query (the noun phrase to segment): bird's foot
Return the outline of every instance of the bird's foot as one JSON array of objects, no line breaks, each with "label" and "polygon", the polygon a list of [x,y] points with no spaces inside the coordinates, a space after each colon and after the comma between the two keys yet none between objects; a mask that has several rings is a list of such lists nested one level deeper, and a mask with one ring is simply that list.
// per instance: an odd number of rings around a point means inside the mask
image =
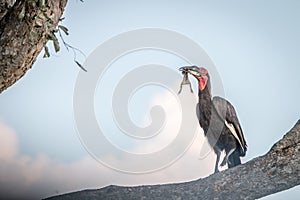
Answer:
[{"label": "bird's foot", "polygon": [[220,166],[222,167],[226,165],[226,163],[229,164],[231,164],[229,160],[225,157],[222,162]]},{"label": "bird's foot", "polygon": [[226,165],[226,160],[224,159],[220,165],[222,167]]}]

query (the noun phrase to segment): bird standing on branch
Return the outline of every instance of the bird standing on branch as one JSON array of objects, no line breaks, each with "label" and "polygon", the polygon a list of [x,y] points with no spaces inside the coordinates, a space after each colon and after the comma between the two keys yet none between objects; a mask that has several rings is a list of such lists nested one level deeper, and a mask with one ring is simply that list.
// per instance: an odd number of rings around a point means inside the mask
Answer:
[{"label": "bird standing on branch", "polygon": [[187,67],[181,67],[179,70],[183,72],[186,72],[194,76],[198,81],[199,93],[198,91],[199,101],[197,105],[197,115],[200,125],[203,129],[208,142],[213,149],[217,156],[215,166],[215,173],[219,172],[218,167],[221,153],[224,149],[226,154],[220,166],[228,165],[228,168],[231,168],[240,164],[241,164],[240,157],[246,155],[247,145],[243,133],[234,108],[227,100],[221,97],[216,96],[212,98],[211,93],[210,78],[208,72],[205,68],[201,67],[193,66]]}]

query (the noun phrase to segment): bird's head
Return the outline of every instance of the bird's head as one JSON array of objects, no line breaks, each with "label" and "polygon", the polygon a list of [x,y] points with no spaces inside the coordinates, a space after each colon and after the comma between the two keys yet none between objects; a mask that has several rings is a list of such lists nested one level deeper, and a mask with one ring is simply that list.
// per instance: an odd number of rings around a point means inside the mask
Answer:
[{"label": "bird's head", "polygon": [[209,80],[209,77],[208,72],[205,68],[201,67],[193,66],[185,66],[178,69],[184,73],[185,72],[186,72],[192,75],[198,80],[199,88],[200,91],[204,90],[208,84]]}]

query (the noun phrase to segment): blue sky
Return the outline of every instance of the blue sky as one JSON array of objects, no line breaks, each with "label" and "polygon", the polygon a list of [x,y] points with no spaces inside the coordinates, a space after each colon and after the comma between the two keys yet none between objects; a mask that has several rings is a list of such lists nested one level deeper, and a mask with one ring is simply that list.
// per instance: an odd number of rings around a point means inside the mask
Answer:
[{"label": "blue sky", "polygon": [[[298,87],[300,83],[299,75],[300,31],[299,1],[245,1],[124,1],[118,0],[102,1],[69,1],[65,12],[63,24],[69,28],[71,34],[64,39],[71,45],[80,48],[87,56],[101,44],[116,35],[132,30],[151,27],[171,30],[186,36],[200,45],[213,61],[221,77],[226,97],[235,107],[242,125],[249,148],[244,162],[267,152],[275,142],[281,138],[295,123],[299,118],[300,111]],[[119,173],[100,164],[93,159],[84,148],[77,134],[73,113],[73,93],[79,69],[73,62],[72,52],[68,52],[63,48],[58,54],[53,53],[50,59],[43,59],[42,54],[22,79],[0,95],[0,131],[7,145],[2,157],[7,165],[0,174],[1,179],[20,189],[19,195],[32,196],[39,198],[55,194],[87,188],[97,188],[110,184],[132,185],[187,181],[206,176],[212,172],[214,161],[210,161],[198,171],[197,157],[194,152],[198,152],[197,145],[204,139],[198,135],[186,157],[161,172],[140,176]],[[148,88],[147,92],[149,96],[136,95],[134,101],[139,108],[131,113],[136,123],[149,123],[147,108],[159,100],[168,106],[169,98],[161,89]],[[159,52],[149,52],[133,55],[118,61],[116,66],[131,62],[131,66],[152,62],[168,65],[175,70],[184,62],[178,58]],[[300,194],[299,187],[270,197],[280,199],[285,198],[294,199]],[[119,80],[110,74],[105,80],[112,80],[112,85]],[[190,173],[181,172],[186,163],[189,164]],[[83,170],[88,170],[88,175],[73,176]],[[143,107],[138,100],[147,100],[148,107]],[[195,92],[196,88],[196,81],[191,79]],[[19,184],[20,180],[26,180],[27,185]],[[85,57],[78,57],[81,62],[85,61]],[[113,123],[107,126],[114,130]],[[169,138],[163,137],[162,141],[166,142]],[[37,189],[42,192],[33,195]],[[12,174],[4,179],[4,174]],[[135,109],[131,102],[130,108]],[[94,176],[94,180],[87,180]]]}]

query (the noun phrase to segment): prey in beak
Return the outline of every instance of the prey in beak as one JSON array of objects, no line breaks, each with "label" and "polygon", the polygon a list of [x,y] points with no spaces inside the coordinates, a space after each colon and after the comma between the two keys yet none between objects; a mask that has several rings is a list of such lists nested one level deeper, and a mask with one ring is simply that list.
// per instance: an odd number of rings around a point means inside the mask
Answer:
[{"label": "prey in beak", "polygon": [[188,85],[190,86],[190,90],[192,94],[193,92],[191,85],[191,81],[190,83],[188,76],[189,71],[188,68],[190,67],[182,67],[178,69],[180,70],[178,71],[182,71],[183,77],[182,81],[180,85],[180,89],[178,93],[179,94],[180,94],[182,90],[182,86],[184,85]]},{"label": "prey in beak", "polygon": [[178,69],[185,75],[186,74],[190,74],[192,75],[197,79],[199,87],[199,91],[203,91],[209,83],[209,77],[208,72],[204,67],[190,66],[185,66]]}]

